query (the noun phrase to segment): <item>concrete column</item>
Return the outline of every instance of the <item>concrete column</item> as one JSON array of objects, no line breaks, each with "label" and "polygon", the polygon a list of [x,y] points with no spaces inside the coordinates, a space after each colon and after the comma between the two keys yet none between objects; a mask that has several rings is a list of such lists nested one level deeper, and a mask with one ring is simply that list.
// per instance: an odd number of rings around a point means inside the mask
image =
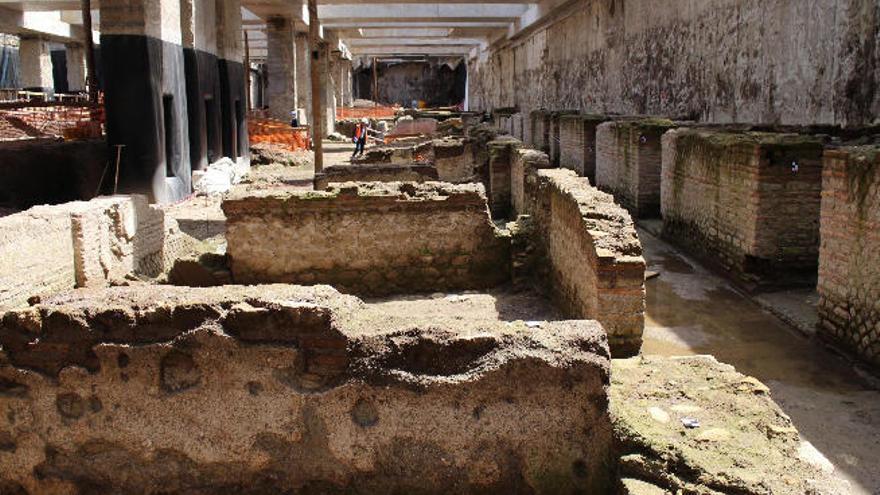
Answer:
[{"label": "concrete column", "polygon": [[297,33],[295,37],[295,46],[297,65],[296,65],[297,99],[297,107],[305,110],[306,122],[301,122],[302,126],[311,123],[311,95],[309,46],[307,33]]},{"label": "concrete column", "polygon": [[86,87],[86,72],[85,49],[81,44],[70,43],[66,45],[66,60],[68,88],[68,92],[76,92],[85,91]]},{"label": "concrete column", "polygon": [[[109,146],[123,145],[119,175],[119,193],[148,193],[153,201],[162,203],[173,202],[190,195],[192,182],[184,55],[181,27],[181,0],[102,0],[100,21],[101,43],[101,62],[103,66],[107,138]],[[102,192],[113,192],[111,187]]]},{"label": "concrete column", "polygon": [[325,131],[328,135],[335,132],[336,111],[337,101],[336,81],[339,79],[339,75],[334,75],[333,67],[338,66],[338,54],[331,52],[329,45],[326,48],[325,64],[321,68],[322,74],[321,74],[323,85],[323,95],[325,119]]},{"label": "concrete column", "polygon": [[242,34],[241,0],[216,0],[217,16],[216,31],[220,86],[220,105],[222,124],[221,128],[224,155],[243,167],[249,167],[249,144],[246,120],[246,107],[244,53]]},{"label": "concrete column", "polygon": [[20,64],[21,84],[22,88],[27,89],[47,91],[53,91],[54,85],[51,58],[48,42],[37,37],[21,37],[19,46]]},{"label": "concrete column", "polygon": [[267,22],[267,65],[268,77],[267,94],[270,116],[286,121],[290,120],[290,112],[297,108],[296,52],[294,48],[294,39],[295,33],[294,26],[291,20],[280,17],[272,17]]}]

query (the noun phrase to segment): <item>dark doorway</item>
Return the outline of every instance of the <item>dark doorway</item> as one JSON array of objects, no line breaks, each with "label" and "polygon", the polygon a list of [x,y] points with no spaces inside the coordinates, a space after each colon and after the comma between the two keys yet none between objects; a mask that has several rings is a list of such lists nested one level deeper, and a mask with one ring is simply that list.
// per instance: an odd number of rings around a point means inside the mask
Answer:
[{"label": "dark doorway", "polygon": [[174,115],[174,101],[172,95],[163,95],[164,138],[166,177],[175,177],[174,168],[177,144],[176,139],[177,132]]}]

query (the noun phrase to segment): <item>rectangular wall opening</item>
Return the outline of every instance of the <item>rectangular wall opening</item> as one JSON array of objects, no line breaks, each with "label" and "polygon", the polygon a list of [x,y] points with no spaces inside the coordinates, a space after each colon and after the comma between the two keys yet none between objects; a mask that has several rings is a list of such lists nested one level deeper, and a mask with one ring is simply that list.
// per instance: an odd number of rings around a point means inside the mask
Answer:
[{"label": "rectangular wall opening", "polygon": [[206,154],[208,163],[213,163],[220,158],[220,150],[217,149],[218,137],[218,120],[216,103],[212,95],[204,100],[205,107],[206,133],[206,141],[207,145]]},{"label": "rectangular wall opening", "polygon": [[163,110],[164,132],[165,163],[166,177],[175,177],[174,166],[176,161],[175,154],[177,147],[176,137],[177,133],[174,116],[174,103],[172,95],[163,95]]},{"label": "rectangular wall opening", "polygon": [[235,104],[236,140],[236,157],[240,157],[244,154],[242,149],[244,141],[243,137],[246,130],[244,127],[244,115],[242,103],[240,99],[235,101]]}]

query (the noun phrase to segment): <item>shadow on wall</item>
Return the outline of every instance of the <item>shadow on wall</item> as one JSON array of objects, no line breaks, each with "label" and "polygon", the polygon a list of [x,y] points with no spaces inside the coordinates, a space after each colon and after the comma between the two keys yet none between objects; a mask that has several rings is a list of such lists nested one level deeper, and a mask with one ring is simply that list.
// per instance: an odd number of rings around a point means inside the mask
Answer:
[{"label": "shadow on wall", "polygon": [[42,204],[57,204],[78,200],[87,200],[96,196],[103,171],[108,162],[108,152],[105,140],[65,142],[58,140],[29,140],[13,142],[0,143],[0,154],[4,158],[0,162],[0,206],[16,209],[23,209]]}]

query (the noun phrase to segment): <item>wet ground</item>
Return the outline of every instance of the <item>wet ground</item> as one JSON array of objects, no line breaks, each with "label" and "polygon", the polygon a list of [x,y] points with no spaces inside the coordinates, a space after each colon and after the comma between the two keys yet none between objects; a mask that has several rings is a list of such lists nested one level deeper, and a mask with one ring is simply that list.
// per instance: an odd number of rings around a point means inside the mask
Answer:
[{"label": "wet ground", "polygon": [[649,269],[660,272],[660,276],[647,282],[647,313],[643,354],[667,355],[712,354],[720,361],[734,365],[740,372],[754,376],[770,387],[772,396],[792,419],[802,435],[835,464],[838,474],[851,483],[852,493],[880,495],[880,391],[876,390],[845,361],[813,340],[796,331],[734,288],[723,279],[711,273],[666,243],[644,231],[639,231]]}]

